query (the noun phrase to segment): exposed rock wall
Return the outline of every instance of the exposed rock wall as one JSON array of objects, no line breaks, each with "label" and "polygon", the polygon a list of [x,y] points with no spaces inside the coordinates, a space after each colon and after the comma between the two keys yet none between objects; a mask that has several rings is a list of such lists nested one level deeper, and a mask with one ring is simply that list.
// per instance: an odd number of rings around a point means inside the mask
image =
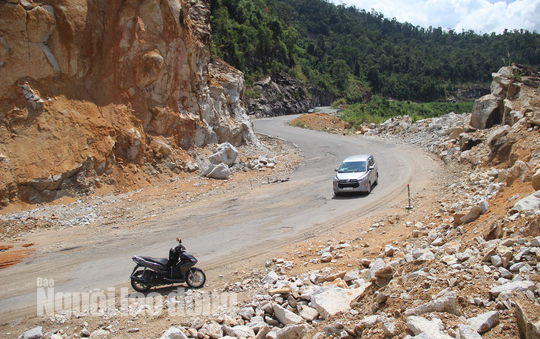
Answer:
[{"label": "exposed rock wall", "polygon": [[265,117],[287,115],[291,114],[306,113],[313,104],[309,94],[303,86],[299,84],[287,74],[281,73],[267,76],[255,83],[253,87],[255,95],[247,100],[247,109],[250,114],[259,117]]},{"label": "exposed rock wall", "polygon": [[472,127],[479,129],[486,129],[500,124],[513,125],[525,117],[532,122],[540,121],[540,112],[537,107],[539,103],[529,98],[534,97],[533,93],[537,90],[540,84],[540,74],[529,67],[515,64],[513,66],[501,68],[497,73],[492,74],[493,80],[491,86],[491,93],[486,95],[475,101],[470,123]]},{"label": "exposed rock wall", "polygon": [[34,3],[30,0],[0,0],[0,152],[5,156],[0,165],[0,203],[18,198],[31,202],[53,199],[69,192],[88,188],[87,178],[107,174],[118,174],[114,181],[127,183],[125,167],[131,164],[131,171],[141,171],[144,167],[166,158],[182,167],[190,149],[225,141],[236,144],[256,142],[256,138],[240,101],[244,91],[244,80],[240,72],[222,62],[211,63],[209,48],[210,41],[209,6],[207,0],[150,0],[134,1],[112,0],[52,0]]}]

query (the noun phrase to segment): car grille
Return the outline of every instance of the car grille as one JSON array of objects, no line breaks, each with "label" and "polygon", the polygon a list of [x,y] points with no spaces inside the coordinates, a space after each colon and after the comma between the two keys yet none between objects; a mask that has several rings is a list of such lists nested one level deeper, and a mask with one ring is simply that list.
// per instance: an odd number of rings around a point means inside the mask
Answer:
[{"label": "car grille", "polygon": [[348,180],[339,180],[338,185],[339,188],[351,187],[355,188],[359,187],[359,183],[357,179],[350,179]]}]

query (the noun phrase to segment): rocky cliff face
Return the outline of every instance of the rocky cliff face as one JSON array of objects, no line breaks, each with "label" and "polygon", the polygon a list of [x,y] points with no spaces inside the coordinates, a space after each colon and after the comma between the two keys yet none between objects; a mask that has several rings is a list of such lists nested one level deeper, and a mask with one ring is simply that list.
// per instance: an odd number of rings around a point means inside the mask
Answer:
[{"label": "rocky cliff face", "polygon": [[313,87],[307,88],[285,73],[280,73],[267,76],[255,83],[253,87],[254,96],[247,99],[247,109],[249,114],[258,117],[265,117],[304,113],[315,106],[328,106],[337,99],[335,96],[320,89]]},{"label": "rocky cliff face", "polygon": [[491,86],[491,93],[486,95],[475,101],[474,107],[470,123],[473,128],[484,129],[492,127],[499,124],[503,124],[512,126],[524,118],[529,122],[536,123],[540,122],[540,114],[539,103],[536,94],[540,85],[540,74],[529,67],[514,64],[513,66],[501,68],[497,73],[492,74],[493,80]]},{"label": "rocky cliff face", "polygon": [[281,116],[282,115],[303,113],[308,111],[312,104],[308,94],[304,87],[296,83],[296,81],[286,74],[273,74],[275,75],[265,77],[254,84],[253,89],[255,93],[254,97],[247,99],[247,108],[249,113],[257,117]]},{"label": "rocky cliff face", "polygon": [[209,49],[210,37],[208,1],[170,0],[125,1],[121,0],[52,0],[35,3],[30,0],[0,0],[0,167],[0,203],[6,203],[17,198],[29,202],[52,200],[59,196],[87,190],[104,182],[123,185],[137,182],[130,174],[140,174],[172,169],[181,170],[191,158],[189,152],[194,148],[227,141],[237,145],[256,141],[250,122],[241,104],[245,83],[241,73],[221,62],[211,62]]}]

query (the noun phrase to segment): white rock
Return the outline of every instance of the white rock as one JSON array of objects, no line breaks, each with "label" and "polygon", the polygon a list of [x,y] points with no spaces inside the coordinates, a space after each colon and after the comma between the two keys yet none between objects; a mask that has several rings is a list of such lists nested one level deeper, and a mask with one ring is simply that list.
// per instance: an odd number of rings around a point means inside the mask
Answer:
[{"label": "white rock", "polygon": [[160,339],[187,339],[187,337],[183,332],[182,330],[176,327],[170,327],[161,337]]},{"label": "white rock", "polygon": [[202,334],[207,335],[211,338],[214,339],[222,338],[223,336],[222,326],[215,322],[211,322],[211,323],[205,325],[198,331]]},{"label": "white rock", "polygon": [[255,337],[255,333],[253,329],[248,326],[238,325],[233,327],[225,326],[222,327],[223,332],[227,335],[238,338],[251,338]]},{"label": "white rock", "polygon": [[476,317],[468,319],[470,326],[479,333],[483,333],[489,331],[499,323],[499,311],[492,311],[481,314]]},{"label": "white rock", "polygon": [[358,279],[360,278],[358,270],[354,270],[352,271],[348,271],[343,278],[344,281],[347,282],[353,281]]},{"label": "white rock", "polygon": [[454,314],[459,316],[461,313],[457,299],[456,295],[453,292],[449,294],[435,300],[431,301],[419,306],[412,309],[407,309],[404,314],[407,316],[414,315],[419,315],[430,312],[444,312]]},{"label": "white rock", "polygon": [[243,307],[238,313],[242,318],[249,321],[253,316],[255,313],[255,309],[254,311],[253,307]]},{"label": "white rock", "polygon": [[463,216],[460,220],[463,224],[465,224],[469,223],[478,219],[481,214],[481,208],[478,206],[473,206],[467,215]]},{"label": "white rock", "polygon": [[295,325],[287,326],[276,331],[276,339],[299,339],[304,337],[311,329],[310,325],[305,324],[301,324],[299,325]]},{"label": "white rock", "polygon": [[371,279],[375,278],[375,273],[380,270],[384,268],[386,265],[385,261],[381,258],[378,258],[371,264],[368,275],[368,280],[373,280]]},{"label": "white rock", "polygon": [[385,246],[385,256],[391,257],[394,256],[395,253],[399,252],[399,248],[396,247],[389,244]]},{"label": "white rock", "polygon": [[441,259],[445,264],[449,266],[457,263],[458,261],[458,259],[453,255],[447,255]]},{"label": "white rock", "polygon": [[217,146],[215,153],[209,157],[210,163],[217,165],[222,163],[228,166],[232,165],[236,159],[238,154],[238,150],[234,146],[227,142]]},{"label": "white rock", "polygon": [[439,237],[435,239],[431,244],[433,246],[441,246],[445,244],[445,243],[442,237]]},{"label": "white rock", "polygon": [[[497,97],[492,94],[488,94],[478,99],[474,102],[473,111],[471,116],[470,125],[475,128],[480,129],[484,129],[492,127],[488,122],[491,120],[497,120],[502,118],[502,99]],[[492,116],[496,116],[498,118],[492,118]]]},{"label": "white rock", "polygon": [[429,251],[426,251],[416,260],[421,261],[429,261],[435,259],[435,257],[434,253],[428,250]]},{"label": "white rock", "polygon": [[265,284],[274,284],[279,278],[278,274],[274,271],[270,271],[263,279],[262,282]]},{"label": "white rock", "polygon": [[482,336],[474,329],[471,326],[467,325],[462,324],[458,325],[458,337],[456,338],[463,339],[482,339]]},{"label": "white rock", "polygon": [[39,339],[43,337],[42,328],[43,327],[39,326],[25,332],[23,336],[24,339]]},{"label": "white rock", "polygon": [[273,306],[274,315],[277,320],[281,323],[285,325],[296,325],[304,322],[305,320],[300,316],[286,309],[279,305],[275,304]]},{"label": "white rock", "polygon": [[362,319],[359,323],[359,324],[364,326],[366,328],[371,328],[379,323],[383,322],[384,318],[378,315],[374,315],[370,316],[367,316]]},{"label": "white rock", "polygon": [[397,335],[396,328],[396,322],[394,321],[387,321],[383,323],[383,328],[384,334],[388,337],[393,337]]},{"label": "white rock", "polygon": [[480,202],[478,206],[479,206],[480,210],[480,214],[482,215],[486,213],[488,211],[489,207],[489,202],[486,200],[484,200]]},{"label": "white rock", "polygon": [[[98,330],[93,331],[90,336],[90,339],[99,338],[105,338],[109,336],[110,334],[110,332],[106,330],[102,329],[98,329]],[[185,337],[171,337],[169,338],[171,339],[182,339]],[[162,339],[169,339],[168,337],[164,338],[162,336]]]},{"label": "white rock", "polygon": [[261,316],[254,316],[256,317],[252,317],[251,320],[246,326],[248,326],[254,330],[254,332],[258,333],[259,331],[267,325],[265,322],[263,317]]},{"label": "white rock", "polygon": [[84,337],[89,337],[91,333],[90,332],[85,326],[81,331],[81,336]]},{"label": "white rock", "polygon": [[345,289],[330,285],[328,286],[323,286],[316,290],[311,296],[311,301],[321,316],[324,319],[342,312],[348,311],[350,308],[350,303],[363,293],[364,293],[365,289],[372,285],[371,283],[367,283],[356,289]]},{"label": "white rock", "polygon": [[416,316],[408,316],[406,324],[407,326],[417,337],[422,335],[426,338],[441,339],[448,339],[452,338],[442,332],[443,328],[442,320],[435,318],[430,321],[422,317]]},{"label": "white rock", "polygon": [[501,277],[507,279],[511,279],[513,278],[513,274],[508,270],[503,267],[498,267],[498,272],[500,273]]},{"label": "white rock", "polygon": [[522,213],[526,212],[530,212],[534,214],[536,211],[540,210],[540,191],[536,191],[536,192],[523,199],[520,200],[510,209],[509,214],[513,214],[518,212]]},{"label": "white rock", "polygon": [[218,179],[225,179],[229,178],[232,174],[231,170],[230,169],[226,164],[222,163],[221,163],[217,165],[210,165],[207,169],[203,174],[205,176],[209,178]]},{"label": "white rock", "polygon": [[267,335],[272,331],[268,325],[263,326],[265,327],[260,328],[258,332],[257,333],[256,339],[262,339],[269,338]]},{"label": "white rock", "polygon": [[502,266],[502,258],[498,255],[492,255],[490,259],[491,263],[496,267],[498,267]]},{"label": "white rock", "polygon": [[500,294],[504,292],[511,292],[509,291],[521,292],[529,290],[533,291],[536,287],[534,283],[530,281],[516,281],[512,282],[509,282],[502,285],[496,286],[490,289],[489,293],[494,297],[496,297]]},{"label": "white rock", "polygon": [[315,309],[311,307],[307,306],[303,306],[302,309],[299,314],[305,320],[310,322],[317,318],[319,316],[319,312]]}]

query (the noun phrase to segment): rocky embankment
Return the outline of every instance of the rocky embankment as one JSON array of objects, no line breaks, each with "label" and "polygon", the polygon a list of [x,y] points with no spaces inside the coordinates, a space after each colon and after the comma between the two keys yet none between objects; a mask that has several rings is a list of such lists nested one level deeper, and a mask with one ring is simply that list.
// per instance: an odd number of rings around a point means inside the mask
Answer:
[{"label": "rocky embankment", "polygon": [[[142,317],[141,308],[135,307],[129,324],[120,324],[114,312],[89,331],[80,319],[75,331],[61,329],[67,317],[60,315],[47,321],[48,327],[56,330],[57,339],[64,337],[62,333],[99,337],[144,337],[157,332],[161,338],[300,338],[304,337],[327,338],[538,338],[540,333],[540,180],[539,95],[537,83],[528,78],[519,81],[503,69],[494,75],[495,82],[503,85],[503,92],[494,95],[506,108],[511,106],[517,119],[512,124],[472,127],[471,122],[479,115],[501,113],[506,109],[479,110],[486,105],[477,104],[474,113],[461,115],[451,114],[443,117],[412,122],[406,117],[392,119],[383,124],[367,126],[363,131],[368,137],[385,138],[426,148],[446,163],[441,185],[445,186],[435,203],[431,205],[415,196],[412,209],[381,217],[374,221],[359,220],[357,230],[351,233],[339,232],[340,239],[312,240],[295,246],[286,258],[268,260],[265,267],[246,274],[212,293],[237,293],[243,297],[237,304],[215,310],[209,315],[190,317],[171,326],[172,320],[158,323],[156,312],[204,295],[209,291],[191,291],[167,300],[152,310],[154,317]],[[520,88],[511,98],[506,91],[510,83]],[[384,236],[393,229],[399,229],[401,236],[390,238]],[[376,242],[386,241],[380,246],[371,246]]]},{"label": "rocky embankment", "polygon": [[208,1],[177,0],[128,2],[119,0],[81,1],[48,1],[44,4],[28,0],[8,0],[0,2],[0,108],[0,206],[19,201],[35,204],[54,200],[64,196],[76,197],[102,190],[131,190],[157,183],[188,169],[190,161],[197,159],[202,147],[227,142],[237,145],[258,143],[241,101],[245,90],[243,75],[238,70],[210,57],[210,14]]},{"label": "rocky embankment", "polygon": [[263,117],[275,116],[304,113],[313,107],[312,101],[305,88],[299,84],[287,74],[276,74],[271,76],[270,75],[254,83],[253,88],[253,96],[247,99],[247,109],[250,114],[258,118]]},{"label": "rocky embankment", "polygon": [[249,114],[258,118],[304,113],[316,106],[328,106],[337,99],[334,95],[315,87],[308,87],[294,79],[289,75],[285,73],[277,73],[264,77],[253,84],[251,95],[246,98],[246,108]]}]

